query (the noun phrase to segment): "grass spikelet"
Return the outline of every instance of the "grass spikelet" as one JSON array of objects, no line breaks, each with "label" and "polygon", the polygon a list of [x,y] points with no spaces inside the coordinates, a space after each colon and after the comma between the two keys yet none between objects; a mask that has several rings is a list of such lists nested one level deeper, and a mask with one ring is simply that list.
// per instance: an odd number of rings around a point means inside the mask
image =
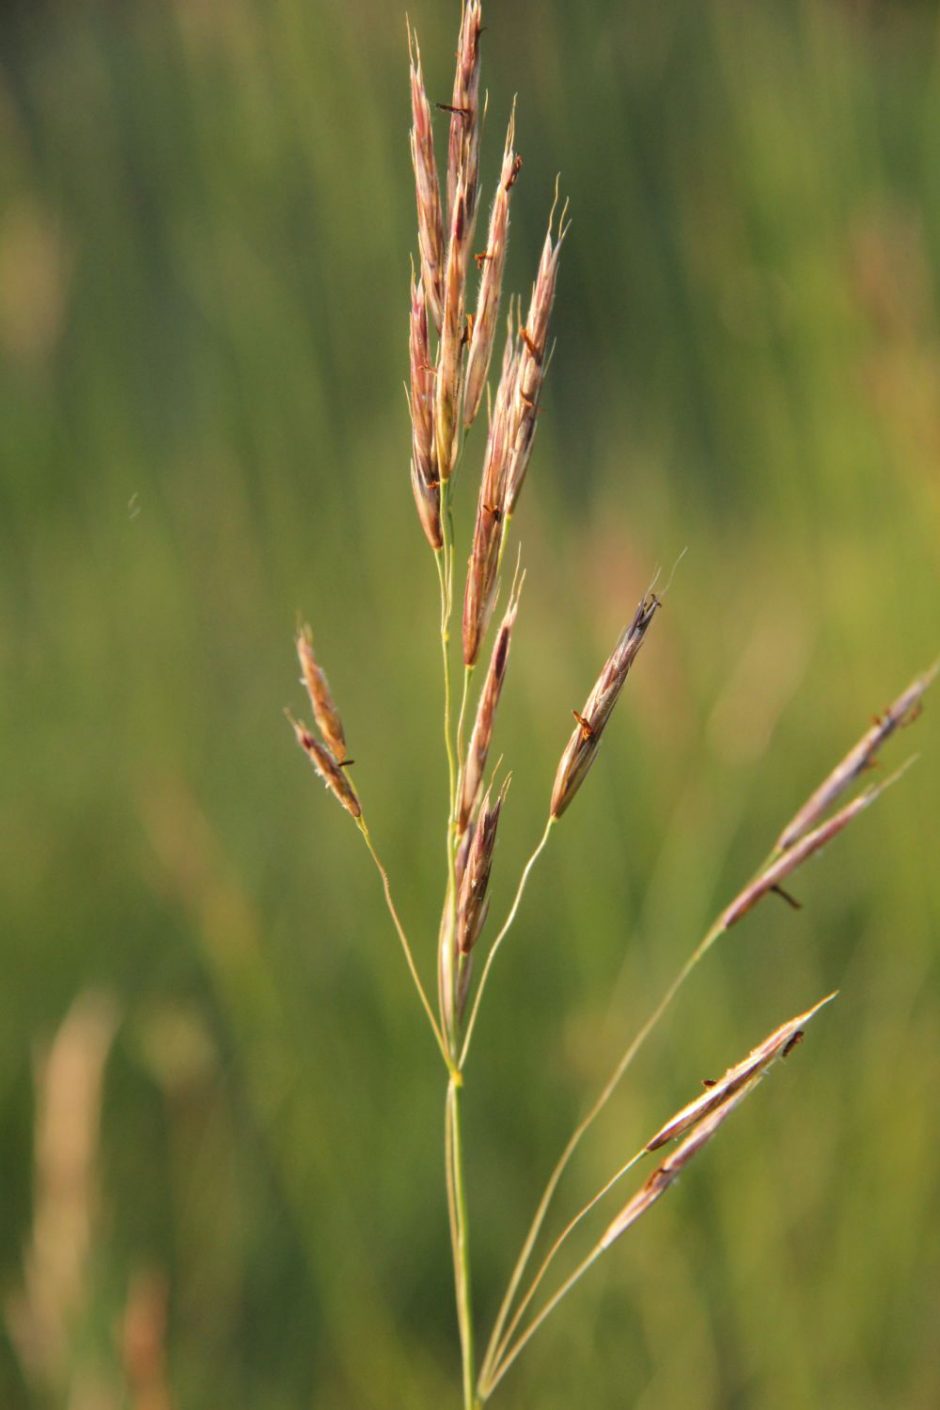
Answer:
[{"label": "grass spikelet", "polygon": [[324,784],[349,814],[357,820],[361,817],[361,806],[352,784],[330,750],[319,742],[303,725],[288,714],[287,717],[294,731],[298,743],[305,753]]},{"label": "grass spikelet", "polygon": [[418,237],[422,280],[435,325],[439,333],[441,327],[443,298],[444,238],[439,184],[429,103],[426,94],[417,37],[408,25],[412,119],[410,143],[416,190]]},{"label": "grass spikelet", "polygon": [[625,630],[599,676],[581,712],[575,712],[577,726],[570,738],[558,765],[549,812],[553,818],[560,818],[570,804],[595,760],[603,733],[631,667],[641,647],[650,623],[661,604],[659,598],[651,594],[640,602],[632,622]]},{"label": "grass spikelet", "polygon": [[307,690],[317,727],[330,752],[340,762],[345,761],[347,749],[342,722],[333,700],[327,679],[314,654],[312,632],[308,624],[298,631],[296,642],[298,658],[302,669],[301,679]]},{"label": "grass spikelet", "polygon": [[816,825],[833,803],[854,784],[859,777],[876,763],[878,750],[897,729],[915,720],[922,709],[922,697],[937,676],[940,666],[939,662],[909,685],[872,725],[856,744],[836,766],[783,830],[775,846],[780,852],[788,849]]},{"label": "grass spikelet", "polygon": [[517,614],[521,582],[513,592],[497,634],[482,691],[461,777],[461,795],[457,820],[458,833],[463,834],[469,824],[481,790],[495,722],[495,716],[507,670],[512,634]]},{"label": "grass spikelet", "polygon": [[513,149],[515,130],[515,111],[514,107],[509,121],[500,176],[492,207],[485,250],[474,257],[481,268],[481,277],[469,351],[463,413],[464,425],[470,427],[478,412],[489,368],[495,338],[507,248],[510,196],[518,173],[520,160]]}]

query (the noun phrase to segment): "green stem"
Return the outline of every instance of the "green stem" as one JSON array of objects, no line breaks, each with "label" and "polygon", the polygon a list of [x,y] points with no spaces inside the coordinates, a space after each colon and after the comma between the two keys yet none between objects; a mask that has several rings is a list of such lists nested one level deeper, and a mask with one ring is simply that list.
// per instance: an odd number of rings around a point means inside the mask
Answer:
[{"label": "green stem", "polygon": [[452,1075],[448,1086],[446,1109],[450,1173],[449,1183],[452,1189],[454,1225],[452,1240],[456,1289],[457,1311],[461,1345],[464,1410],[477,1410],[478,1402],[476,1394],[468,1218],[464,1178],[461,1112],[461,1082],[459,1076]]},{"label": "green stem", "polygon": [[454,832],[457,786],[457,764],[452,736],[452,697],[449,642],[453,579],[453,529],[449,495],[449,481],[443,481],[441,489],[442,548],[435,555],[440,583],[441,603],[440,631],[444,694],[443,732],[448,769],[448,799],[445,847],[447,878],[445,913],[440,932],[438,960],[439,1004],[442,1030],[445,1034],[449,1053],[449,1064],[453,1065],[456,1055],[455,978],[451,952],[455,930],[456,882]]}]

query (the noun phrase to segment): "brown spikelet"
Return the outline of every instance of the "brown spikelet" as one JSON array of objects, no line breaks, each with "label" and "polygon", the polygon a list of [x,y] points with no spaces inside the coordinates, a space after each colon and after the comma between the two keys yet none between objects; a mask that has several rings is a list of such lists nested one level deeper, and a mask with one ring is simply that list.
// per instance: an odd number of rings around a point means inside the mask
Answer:
[{"label": "brown spikelet", "polygon": [[479,91],[480,63],[480,39],[483,29],[481,0],[464,0],[457,49],[457,58],[452,103],[446,106],[451,115],[449,138],[447,178],[448,210],[453,212],[458,190],[463,187],[468,231],[472,231],[476,213],[479,175],[480,112]]},{"label": "brown spikelet", "polygon": [[880,785],[870,788],[854,799],[828,820],[804,835],[741,891],[722,914],[719,924],[722,929],[728,929],[745,915],[770,891],[780,891],[783,882],[809,858],[821,849],[848,825],[860,813],[872,804],[900,774],[896,773]]},{"label": "brown spikelet", "polygon": [[461,791],[457,821],[458,833],[464,833],[468,826],[480,794],[495,723],[495,716],[507,669],[512,634],[518,608],[520,586],[513,593],[496,637],[485,681],[483,687],[461,777]]},{"label": "brown spikelet", "polygon": [[559,818],[571,802],[595,759],[602,734],[631,667],[641,647],[650,623],[661,604],[656,595],[650,594],[640,602],[632,622],[624,631],[617,645],[605,665],[581,712],[575,712],[577,726],[571,736],[558,766],[552,795],[550,811],[552,817]]},{"label": "brown spikelet", "polygon": [[432,549],[439,549],[443,542],[440,518],[440,491],[437,462],[434,403],[434,371],[430,364],[427,306],[423,283],[412,278],[409,335],[410,372],[409,406],[412,425],[412,486],[419,518]]},{"label": "brown spikelet", "polygon": [[493,607],[501,553],[506,531],[506,517],[503,505],[512,431],[510,423],[518,355],[511,330],[507,337],[501,376],[491,417],[479,494],[465,591],[462,631],[464,665],[473,666],[477,660]]},{"label": "brown spikelet", "polygon": [[519,331],[521,345],[511,418],[513,427],[512,448],[508,466],[504,505],[507,515],[513,514],[525,478],[531,454],[542,390],[549,360],[548,338],[551,313],[554,301],[561,249],[569,227],[563,212],[557,235],[553,240],[551,219],[544,246],[525,324]]},{"label": "brown spikelet", "polygon": [[740,1062],[726,1071],[722,1078],[709,1086],[707,1091],[683,1108],[657,1131],[645,1148],[651,1152],[680,1137],[715,1109],[723,1104],[751,1079],[765,1072],[777,1059],[788,1055],[808,1024],[819,1011],[836,997],[835,991],[805,1012],[787,1021],[772,1032]]},{"label": "brown spikelet", "polygon": [[465,330],[464,310],[470,231],[467,219],[466,192],[461,180],[454,198],[444,284],[443,316],[439,349],[435,390],[436,442],[440,479],[447,481],[455,463],[459,416],[463,349]]},{"label": "brown spikelet", "polygon": [[442,315],[444,259],[444,240],[439,181],[436,162],[430,108],[425,89],[417,36],[408,26],[412,120],[410,142],[415,181],[422,280],[436,328],[440,331]]},{"label": "brown spikelet", "polygon": [[329,750],[340,761],[345,760],[347,751],[342,723],[331,694],[326,676],[319,665],[314,654],[312,633],[308,624],[298,631],[296,642],[298,658],[302,669],[301,679],[307,690],[317,726]]},{"label": "brown spikelet", "polygon": [[938,662],[921,677],[915,679],[875,722],[832,771],[783,830],[775,846],[779,852],[788,849],[817,824],[828,809],[875,761],[878,750],[898,728],[916,718],[925,692],[937,676],[940,666]]},{"label": "brown spikelet", "polygon": [[807,1021],[835,996],[831,995],[806,1013],[781,1026],[742,1063],[730,1070],[720,1082],[695,1103],[681,1112],[657,1134],[647,1148],[652,1151],[671,1139],[688,1132],[683,1141],[649,1177],[611,1223],[598,1243],[598,1251],[606,1250],[660,1198],[679,1176],[692,1159],[710,1140],[720,1127],[760,1082],[762,1075],[777,1057],[789,1053]]},{"label": "brown spikelet", "polygon": [[723,1123],[759,1083],[759,1077],[753,1077],[699,1122],[685,1140],[648,1178],[611,1223],[599,1241],[598,1250],[606,1250],[660,1198],[679,1176],[692,1158],[714,1135]]},{"label": "brown spikelet", "polygon": [[500,507],[485,501],[481,493],[476,516],[465,590],[462,630],[463,658],[466,666],[474,666],[490,619],[495,599],[503,528],[503,514]]},{"label": "brown spikelet", "polygon": [[514,107],[508,127],[500,178],[490,217],[486,249],[476,260],[483,265],[468,361],[463,413],[465,426],[470,426],[478,412],[489,368],[495,336],[505,263],[509,218],[510,192],[514,183],[517,157],[513,150],[515,123]]},{"label": "brown spikelet", "polygon": [[351,783],[331,751],[317,741],[305,727],[288,714],[288,719],[294,730],[298,743],[307,755],[315,770],[327,788],[354,818],[361,817],[361,806]]},{"label": "brown spikelet", "polygon": [[459,955],[469,955],[484,925],[488,909],[487,893],[500,814],[509,785],[508,777],[504,782],[494,804],[490,807],[488,791],[482,802],[479,817],[469,846],[458,893],[456,942]]}]

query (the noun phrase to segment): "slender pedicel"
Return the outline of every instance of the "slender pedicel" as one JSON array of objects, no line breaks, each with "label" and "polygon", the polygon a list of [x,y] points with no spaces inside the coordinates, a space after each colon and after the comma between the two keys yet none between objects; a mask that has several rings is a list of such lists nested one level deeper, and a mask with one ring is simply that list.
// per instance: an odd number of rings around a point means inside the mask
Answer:
[{"label": "slender pedicel", "polygon": [[535,1332],[589,1269],[675,1182],[693,1158],[712,1138],[728,1118],[760,1082],[762,1071],[758,1070],[694,1125],[685,1139],[647,1179],[621,1210],[592,1249],[544,1306],[516,1341],[481,1377],[480,1393],[487,1399]]}]

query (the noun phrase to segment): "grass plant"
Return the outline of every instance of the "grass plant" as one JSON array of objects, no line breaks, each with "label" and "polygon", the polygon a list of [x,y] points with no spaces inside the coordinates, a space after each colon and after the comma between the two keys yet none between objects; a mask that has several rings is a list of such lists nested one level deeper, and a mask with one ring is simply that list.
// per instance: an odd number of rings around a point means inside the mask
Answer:
[{"label": "grass plant", "polygon": [[[510,932],[539,859],[550,845],[595,762],[619,697],[664,603],[654,584],[644,592],[579,711],[558,763],[543,830],[523,868],[505,919],[489,927],[490,881],[502,820],[509,807],[509,775],[491,752],[521,605],[523,574],[517,566],[474,703],[474,690],[501,585],[507,579],[511,530],[528,472],[552,354],[552,315],[569,218],[556,190],[529,303],[510,298],[500,371],[493,390],[488,378],[500,321],[510,210],[522,169],[513,104],[484,241],[477,236],[481,198],[481,134],[487,103],[481,92],[482,0],[464,0],[452,94],[436,115],[427,95],[418,38],[410,28],[411,152],[417,202],[417,262],[410,289],[408,399],[411,427],[411,485],[421,528],[432,553],[439,591],[444,750],[447,762],[442,909],[434,956],[426,937],[414,941],[396,903],[392,881],[368,826],[362,787],[354,780],[343,725],[307,626],[297,633],[297,653],[316,728],[291,720],[297,740],[328,790],[354,820],[381,878],[384,895],[423,1016],[441,1061],[444,1081],[444,1159],[464,1410],[477,1410],[489,1399],[536,1332],[585,1275],[669,1188],[775,1063],[790,1053],[830,995],[782,1025],[659,1128],[564,1224],[533,1271],[533,1260],[559,1185],[576,1151],[684,983],[716,942],[772,894],[797,907],[784,883],[859,816],[898,775],[863,789],[836,807],[872,766],[890,735],[916,718],[937,666],[917,678],[873,724],[786,824],[762,863],[719,913],[585,1109],[539,1198],[480,1355],[473,1288],[464,1119],[468,1066],[478,1019],[496,957]],[[545,1290],[570,1235],[641,1160],[675,1142],[579,1261]],[[457,526],[465,440],[485,402],[488,424],[462,593],[461,630],[454,630],[461,587]],[[435,118],[448,127],[444,180],[439,177]]]}]

